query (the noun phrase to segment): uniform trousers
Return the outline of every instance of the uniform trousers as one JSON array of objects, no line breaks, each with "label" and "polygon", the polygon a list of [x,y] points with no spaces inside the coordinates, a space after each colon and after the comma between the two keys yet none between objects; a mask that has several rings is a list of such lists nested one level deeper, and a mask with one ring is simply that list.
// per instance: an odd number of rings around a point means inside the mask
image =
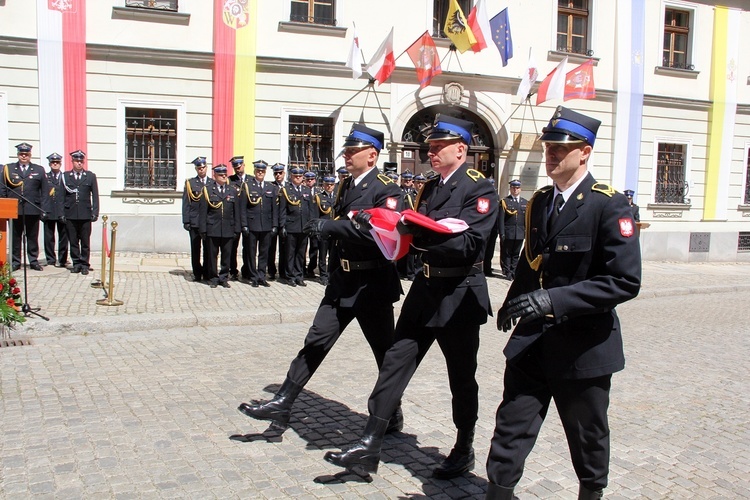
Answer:
[{"label": "uniform trousers", "polygon": [[287,279],[299,281],[303,280],[304,262],[308,236],[304,233],[288,233],[286,239],[286,263]]},{"label": "uniform trousers", "polygon": [[70,251],[73,267],[90,269],[90,240],[92,224],[91,219],[67,219],[67,231],[70,244]]},{"label": "uniform trousers", "polygon": [[[278,271],[279,278],[284,280],[287,276],[286,265],[286,257],[285,244],[286,238],[281,237],[281,233],[276,235],[272,235],[269,247],[268,267],[268,276],[275,277]],[[278,269],[276,264],[277,260],[277,254],[278,256]]]},{"label": "uniform trousers", "polygon": [[[58,220],[48,220],[43,222],[44,230],[44,248],[48,266],[56,263],[65,264],[68,257],[68,236],[66,223]],[[57,256],[55,251],[56,237],[55,232],[57,232]]]},{"label": "uniform trousers", "polygon": [[374,355],[378,368],[382,366],[383,360],[386,352],[393,343],[394,322],[393,317],[393,306],[389,303],[383,304],[369,303],[352,307],[341,307],[335,299],[323,297],[312,324],[305,338],[304,346],[290,365],[287,377],[298,385],[303,386],[307,383],[325,358],[347,326],[356,318],[369,345]]},{"label": "uniform trousers", "polygon": [[[227,282],[229,277],[230,255],[232,248],[234,237],[210,237],[209,235],[207,245],[208,248],[207,267],[204,262],[204,278],[214,284],[222,282]],[[217,259],[220,253],[220,266],[217,271]]]},{"label": "uniform trousers", "polygon": [[207,270],[203,267],[208,261],[208,246],[202,239],[199,231],[197,227],[191,227],[189,231],[191,254],[191,264],[193,273],[196,280],[200,280],[206,278]]},{"label": "uniform trousers", "polygon": [[266,268],[268,264],[268,258],[270,241],[272,236],[270,231],[251,231],[246,235],[243,234],[243,268],[242,272],[244,277],[247,268],[250,279],[254,281],[261,281],[266,279]]},{"label": "uniform trousers", "polygon": [[501,264],[504,276],[511,278],[514,277],[516,268],[523,242],[523,240],[515,240],[503,239],[501,246],[502,259]]},{"label": "uniform trousers", "polygon": [[372,391],[367,404],[370,415],[385,419],[390,418],[399,402],[410,380],[434,341],[438,342],[446,361],[450,388],[452,396],[452,418],[457,429],[468,430],[473,429],[478,417],[478,386],[475,377],[479,344],[479,325],[459,325],[452,327],[424,327],[411,320],[405,320],[403,314],[399,319],[396,327],[394,344],[387,352],[375,386]]},{"label": "uniform trousers", "polygon": [[13,255],[12,262],[14,266],[20,266],[22,254],[22,241],[24,229],[26,233],[26,249],[28,257],[28,265],[38,264],[38,259],[39,247],[38,240],[40,215],[27,215],[19,214],[17,218],[12,220],[12,228],[13,234],[12,249]]},{"label": "uniform trousers", "polygon": [[319,253],[319,249],[320,239],[314,238],[309,238],[308,253],[309,258],[306,266],[305,271],[306,276],[314,277],[314,271],[318,265]]},{"label": "uniform trousers", "polygon": [[321,280],[327,280],[329,276],[329,266],[328,262],[329,246],[330,244],[328,240],[323,239],[318,241],[319,252],[318,259],[319,257],[318,266]]},{"label": "uniform trousers", "polygon": [[[232,246],[230,254],[230,262],[229,271],[232,276],[236,276],[239,274],[238,265],[238,261],[237,257],[241,235],[236,235],[233,239]],[[245,256],[246,250],[243,246],[243,263],[245,260]],[[243,276],[247,270],[243,270]]]},{"label": "uniform trousers", "polygon": [[531,352],[518,362],[506,363],[503,399],[496,413],[496,425],[487,462],[487,471],[489,482],[506,487],[514,487],[521,479],[525,461],[534,445],[548,410],[551,399],[554,399],[566,436],[574,469],[582,485],[593,491],[605,488],[607,484],[610,446],[607,413],[612,375],[586,379],[569,379],[553,378],[546,376],[532,348]]}]

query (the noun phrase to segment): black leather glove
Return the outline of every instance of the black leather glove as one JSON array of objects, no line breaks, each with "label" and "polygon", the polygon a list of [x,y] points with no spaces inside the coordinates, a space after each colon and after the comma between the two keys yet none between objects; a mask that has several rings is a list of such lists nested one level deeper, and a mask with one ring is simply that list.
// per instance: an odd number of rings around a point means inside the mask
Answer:
[{"label": "black leather glove", "polygon": [[323,219],[316,218],[308,221],[303,228],[303,231],[311,237],[321,238],[322,233],[327,220]]},{"label": "black leather glove", "polygon": [[189,231],[191,228],[190,223],[184,223],[183,226],[186,231]]},{"label": "black leather glove", "polygon": [[59,219],[60,222],[65,223],[66,223],[66,219],[67,220],[65,216],[61,216]]},{"label": "black leather glove", "polygon": [[283,228],[280,228],[280,233],[282,238],[286,238],[287,234],[287,231],[285,227],[281,227]]},{"label": "black leather glove", "polygon": [[98,220],[98,216],[94,215],[92,215],[91,218],[91,222],[96,222]]},{"label": "black leather glove", "polygon": [[364,231],[368,231],[373,227],[370,223],[372,216],[371,214],[364,211],[359,211],[352,220],[355,224],[359,226],[359,230],[360,229]]},{"label": "black leather glove", "polygon": [[245,235],[246,236],[250,234],[249,228],[247,227],[242,227],[241,231],[243,235]]},{"label": "black leather glove", "polygon": [[272,227],[271,232],[271,233],[274,237],[277,236],[278,232],[278,228],[276,227]]},{"label": "black leather glove", "polygon": [[553,309],[548,291],[544,289],[540,289],[529,293],[520,295],[512,299],[499,310],[497,322],[498,328],[508,332],[517,321],[525,322],[544,318],[553,314]]},{"label": "black leather glove", "polygon": [[396,228],[399,234],[404,235],[410,234],[416,236],[421,235],[423,231],[423,227],[413,224],[404,224],[403,222],[399,221],[396,226]]}]

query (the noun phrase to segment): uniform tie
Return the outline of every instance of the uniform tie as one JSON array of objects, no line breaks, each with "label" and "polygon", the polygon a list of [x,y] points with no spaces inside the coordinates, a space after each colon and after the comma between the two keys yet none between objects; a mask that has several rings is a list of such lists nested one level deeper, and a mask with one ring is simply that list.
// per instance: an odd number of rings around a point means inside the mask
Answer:
[{"label": "uniform tie", "polygon": [[554,200],[553,207],[548,220],[548,231],[552,227],[557,218],[562,207],[564,203],[564,199],[562,193],[558,193]]},{"label": "uniform tie", "polygon": [[224,187],[223,185],[219,187],[220,193],[222,196],[224,193]]}]

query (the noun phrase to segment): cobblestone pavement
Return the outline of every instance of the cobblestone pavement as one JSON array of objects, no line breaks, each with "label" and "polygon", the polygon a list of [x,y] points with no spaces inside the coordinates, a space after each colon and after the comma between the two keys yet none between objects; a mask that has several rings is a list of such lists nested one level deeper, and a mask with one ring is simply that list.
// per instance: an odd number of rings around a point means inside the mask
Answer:
[{"label": "cobblestone pavement", "polygon": [[[322,461],[325,450],[339,448],[355,440],[366,421],[366,398],[376,378],[375,364],[356,326],[345,333],[297,401],[290,428],[280,438],[235,410],[239,402],[268,396],[283,379],[289,363],[300,347],[323,287],[315,283],[303,289],[274,284],[268,290],[234,282],[231,289],[214,289],[185,280],[185,256],[122,255],[122,269],[115,274],[115,297],[126,302],[120,307],[96,306],[103,291],[89,287],[98,270],[86,277],[51,268],[28,275],[29,303],[51,318],[49,323],[33,316],[12,335],[32,344],[0,349],[0,498],[482,498],[486,487],[485,462],[502,388],[504,334],[497,331],[492,320],[482,328],[479,371],[481,407],[476,440],[477,466],[473,475],[449,481],[433,480],[430,471],[451,448],[454,438],[444,361],[438,348],[431,349],[404,396],[405,432],[386,438],[382,466],[368,483]],[[643,289],[639,298],[620,307],[628,367],[614,377],[611,408],[612,460],[608,498],[750,498],[750,430],[748,381],[750,265],[645,263]],[[520,498],[576,498],[577,485],[556,413],[552,409],[517,490]],[[507,290],[506,280],[489,279],[495,308]]]}]

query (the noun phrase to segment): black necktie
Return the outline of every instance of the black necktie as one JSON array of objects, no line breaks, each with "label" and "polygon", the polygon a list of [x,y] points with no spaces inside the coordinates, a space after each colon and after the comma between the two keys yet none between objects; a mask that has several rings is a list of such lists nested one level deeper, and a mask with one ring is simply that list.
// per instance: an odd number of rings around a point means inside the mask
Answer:
[{"label": "black necktie", "polygon": [[224,186],[222,186],[224,185],[220,186],[219,191],[220,189],[220,194],[223,195],[224,193]]},{"label": "black necktie", "polygon": [[557,218],[562,207],[564,203],[564,199],[562,194],[558,193],[554,200],[553,206],[548,221],[548,230],[552,227]]}]

